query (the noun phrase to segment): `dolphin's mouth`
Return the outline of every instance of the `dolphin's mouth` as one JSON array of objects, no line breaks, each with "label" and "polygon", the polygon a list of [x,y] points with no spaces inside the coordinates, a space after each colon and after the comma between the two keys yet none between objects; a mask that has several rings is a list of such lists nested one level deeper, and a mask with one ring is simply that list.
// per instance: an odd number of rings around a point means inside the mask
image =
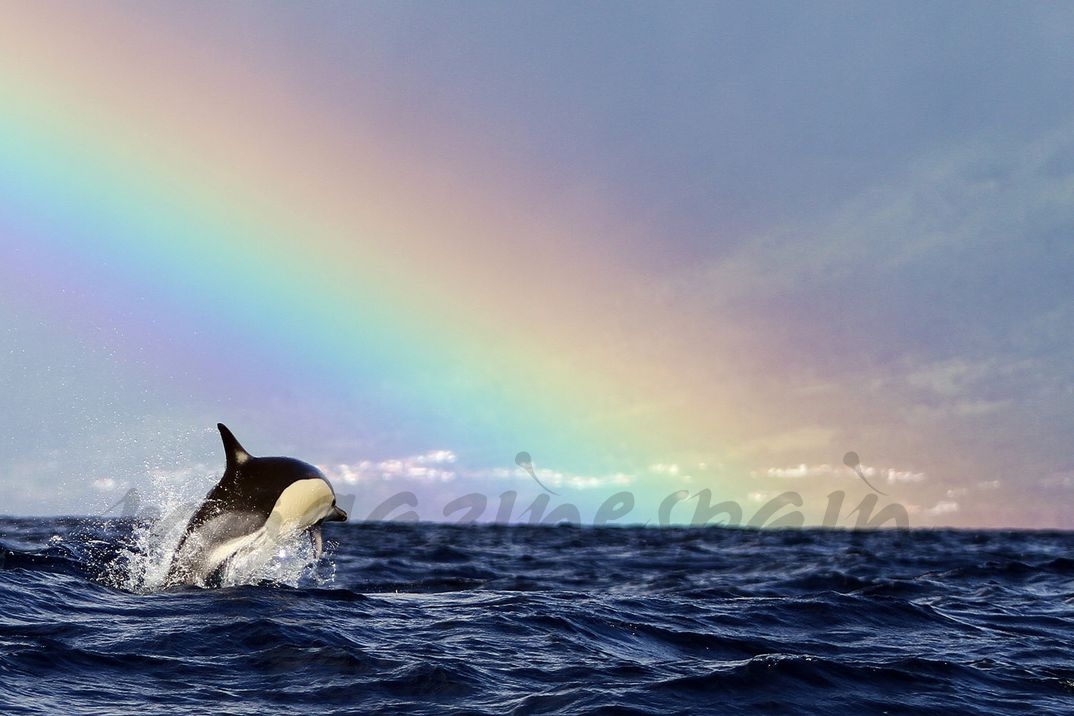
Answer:
[{"label": "dolphin's mouth", "polygon": [[348,519],[348,514],[343,510],[337,506],[333,505],[331,511],[323,518],[322,522],[345,521]]}]

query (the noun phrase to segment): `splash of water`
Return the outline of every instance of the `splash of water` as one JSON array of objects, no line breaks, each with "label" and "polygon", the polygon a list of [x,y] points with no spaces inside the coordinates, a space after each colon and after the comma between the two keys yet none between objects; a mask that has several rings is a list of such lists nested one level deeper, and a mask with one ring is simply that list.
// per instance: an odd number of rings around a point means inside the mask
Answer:
[{"label": "splash of water", "polygon": [[[102,581],[112,587],[135,593],[153,593],[164,589],[172,559],[188,523],[207,491],[204,470],[192,468],[186,470],[154,473],[149,488],[139,497],[146,508],[135,522],[130,536],[103,567]],[[273,583],[291,586],[321,586],[334,580],[335,566],[321,558],[307,534],[300,533],[281,540],[262,540],[230,559],[214,586],[227,587],[254,584]]]}]

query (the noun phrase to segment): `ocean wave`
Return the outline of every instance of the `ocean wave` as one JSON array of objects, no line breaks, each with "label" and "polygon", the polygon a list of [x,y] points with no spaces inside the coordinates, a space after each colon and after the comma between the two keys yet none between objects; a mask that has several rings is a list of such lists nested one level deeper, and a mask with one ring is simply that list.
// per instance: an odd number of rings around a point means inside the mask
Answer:
[{"label": "ocean wave", "polygon": [[[1059,533],[766,531],[726,529],[578,529],[404,525],[333,525],[326,530],[327,554],[320,562],[298,555],[283,570],[222,589],[141,589],[130,573],[144,574],[152,525],[118,520],[0,520],[0,710],[72,713],[210,711],[257,713],[388,711],[414,713],[815,713],[835,708],[856,713],[1069,713],[1074,693],[1074,575],[1074,535]],[[316,578],[293,579],[302,570]]]}]

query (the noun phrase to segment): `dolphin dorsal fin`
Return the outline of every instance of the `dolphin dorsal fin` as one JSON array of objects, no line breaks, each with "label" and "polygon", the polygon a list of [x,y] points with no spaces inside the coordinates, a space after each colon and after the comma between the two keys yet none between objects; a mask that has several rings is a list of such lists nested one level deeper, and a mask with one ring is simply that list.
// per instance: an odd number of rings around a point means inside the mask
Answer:
[{"label": "dolphin dorsal fin", "polygon": [[249,460],[252,456],[245,450],[232,433],[224,424],[218,422],[218,428],[220,432],[225,450],[227,465],[228,468],[240,466]]}]

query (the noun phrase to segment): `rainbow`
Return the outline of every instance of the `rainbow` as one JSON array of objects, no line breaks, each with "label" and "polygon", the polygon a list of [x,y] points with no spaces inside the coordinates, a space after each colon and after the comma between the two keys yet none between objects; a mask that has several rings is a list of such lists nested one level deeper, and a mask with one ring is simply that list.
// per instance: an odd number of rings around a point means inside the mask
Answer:
[{"label": "rainbow", "polygon": [[[666,350],[638,350],[639,338],[674,319],[625,287],[638,283],[637,273],[608,255],[608,242],[586,238],[630,231],[594,210],[566,216],[539,210],[557,199],[501,157],[473,154],[466,166],[409,148],[406,134],[378,120],[375,92],[363,97],[369,112],[331,111],[312,97],[288,95],[269,79],[273,69],[212,45],[195,45],[106,10],[65,7],[61,13],[36,5],[8,9],[0,38],[0,214],[6,281],[20,284],[22,310],[44,316],[76,332],[114,319],[128,333],[114,370],[148,370],[158,379],[199,373],[194,389],[176,380],[175,395],[211,406],[225,382],[241,373],[252,387],[288,386],[338,398],[342,410],[365,411],[365,424],[396,426],[415,447],[468,446],[458,452],[485,464],[506,464],[523,447],[567,470],[631,472],[681,459],[727,461],[720,432],[733,422],[716,403],[696,399],[691,381],[711,367],[695,355],[669,367]],[[654,480],[654,495],[679,487],[667,476]],[[208,345],[173,346],[196,332]]]}]

